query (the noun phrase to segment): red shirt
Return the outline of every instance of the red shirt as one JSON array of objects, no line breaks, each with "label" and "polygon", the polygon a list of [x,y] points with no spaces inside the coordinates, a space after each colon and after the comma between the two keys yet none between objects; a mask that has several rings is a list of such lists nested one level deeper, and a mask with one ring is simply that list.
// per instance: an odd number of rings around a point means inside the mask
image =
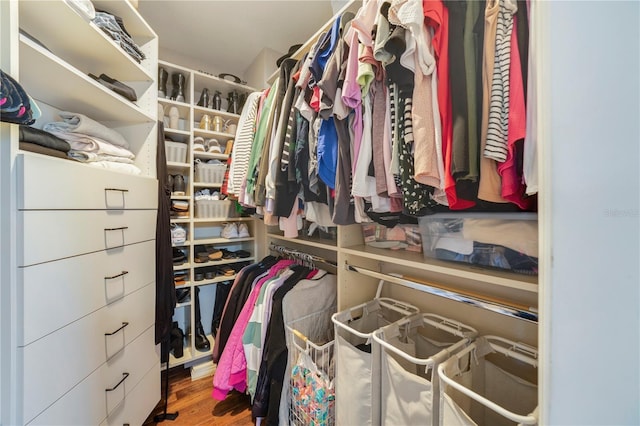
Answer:
[{"label": "red shirt", "polygon": [[515,143],[525,138],[526,130],[526,118],[524,90],[521,66],[521,61],[518,44],[516,27],[517,23],[514,19],[511,40],[511,53],[509,74],[510,86],[508,121],[507,157],[504,163],[498,163],[497,170],[502,182],[501,189],[501,196],[524,210],[530,210],[533,205],[534,197],[524,197],[526,187],[520,173],[518,173],[515,157]]},{"label": "red shirt", "polygon": [[437,93],[440,112],[442,132],[442,150],[444,162],[445,184],[445,191],[450,209],[455,210],[467,209],[473,207],[475,202],[458,198],[454,180],[451,174],[451,169],[453,138],[452,105],[449,77],[448,38],[448,10],[441,0],[424,0],[423,5],[426,25],[434,30],[432,42],[436,61],[438,84]]}]

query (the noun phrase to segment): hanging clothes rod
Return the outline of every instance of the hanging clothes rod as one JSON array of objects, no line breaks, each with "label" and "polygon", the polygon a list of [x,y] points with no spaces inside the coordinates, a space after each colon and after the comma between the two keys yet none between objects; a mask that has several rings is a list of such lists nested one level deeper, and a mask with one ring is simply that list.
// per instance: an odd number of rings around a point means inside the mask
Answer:
[{"label": "hanging clothes rod", "polygon": [[337,263],[318,256],[285,246],[270,243],[270,250],[281,254],[287,256],[295,258],[303,262],[315,264],[317,263],[321,263],[332,267],[337,268]]},{"label": "hanging clothes rod", "polygon": [[448,299],[464,303],[487,310],[511,317],[536,323],[538,322],[538,314],[531,308],[526,307],[522,305],[510,304],[496,299],[492,300],[463,292],[455,291],[430,283],[414,281],[399,274],[395,274],[391,273],[387,274],[352,265],[345,263],[345,269],[351,271],[404,286],[410,288]]}]

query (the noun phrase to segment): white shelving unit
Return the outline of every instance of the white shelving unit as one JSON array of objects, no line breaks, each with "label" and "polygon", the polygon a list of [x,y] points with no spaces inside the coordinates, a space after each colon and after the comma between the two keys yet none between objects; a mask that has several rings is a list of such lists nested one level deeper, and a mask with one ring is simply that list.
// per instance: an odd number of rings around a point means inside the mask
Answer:
[{"label": "white shelving unit", "polygon": [[[197,191],[205,189],[219,192],[223,182],[196,182],[195,163],[217,160],[225,164],[230,156],[224,153],[227,141],[235,139],[235,134],[224,131],[220,132],[198,128],[204,114],[221,117],[227,124],[237,124],[241,115],[227,112],[227,94],[232,91],[247,95],[257,89],[164,61],[159,61],[158,66],[166,70],[168,74],[166,92],[168,98],[172,91],[172,74],[181,73],[185,79],[184,93],[185,103],[166,98],[158,98],[158,103],[163,107],[165,139],[183,143],[187,146],[186,163],[167,162],[168,173],[172,175],[182,174],[186,183],[186,195],[182,196],[172,195],[171,200],[189,201],[189,216],[185,218],[172,218],[170,223],[181,225],[187,232],[187,241],[175,247],[183,251],[187,258],[184,264],[174,265],[174,272],[186,273],[187,278],[184,284],[175,288],[190,288],[190,300],[177,306],[175,310],[174,319],[185,334],[186,338],[182,357],[176,358],[172,352],[170,356],[169,367],[181,365],[190,366],[211,362],[211,356],[214,343],[211,327],[216,285],[223,282],[233,281],[235,275],[223,275],[218,273],[213,279],[194,280],[197,274],[224,266],[230,267],[255,261],[256,245],[254,218],[232,214],[216,218],[196,217],[196,204],[194,197]],[[197,252],[206,246],[218,249],[245,250],[251,253],[251,257],[219,260],[200,263],[195,262]],[[198,350],[195,346],[196,315],[194,298],[196,287],[199,288],[201,323],[209,342],[210,349],[206,351]],[[226,223],[244,224],[248,226],[251,237],[230,239],[221,237],[221,232]],[[223,153],[193,151],[193,140],[200,135],[206,141],[210,139],[217,139],[221,147]],[[217,90],[221,92],[222,102],[220,110],[196,105],[204,88],[208,88],[211,98]],[[174,106],[177,110],[180,118],[178,128],[171,128],[168,113]]]},{"label": "white shelving unit", "polygon": [[[157,91],[156,80],[158,37],[128,0],[93,0],[94,7],[119,16],[146,59],[138,63],[94,23],[86,19],[63,0],[2,2],[0,14],[2,69],[12,75],[36,102],[42,114],[32,126],[39,129],[48,122],[60,121],[59,112],[68,111],[82,114],[120,133],[127,140],[141,174],[134,175],[98,168],[68,160],[19,150],[18,125],[1,124],[3,148],[0,157],[2,214],[2,253],[14,253],[2,261],[2,365],[1,424],[142,424],[160,398],[160,354],[154,340],[155,222],[157,207],[156,153],[157,129]],[[129,101],[87,76],[103,73],[135,89],[138,101]]]}]

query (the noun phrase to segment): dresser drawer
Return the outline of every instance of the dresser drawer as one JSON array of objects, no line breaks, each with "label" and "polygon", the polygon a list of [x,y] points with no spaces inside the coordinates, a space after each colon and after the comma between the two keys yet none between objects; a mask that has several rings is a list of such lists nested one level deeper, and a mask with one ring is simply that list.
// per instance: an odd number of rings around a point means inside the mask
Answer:
[{"label": "dresser drawer", "polygon": [[107,360],[114,362],[123,357],[122,349],[154,324],[155,292],[155,284],[150,284],[137,291],[30,344],[21,349],[23,360],[23,393],[25,418],[31,419],[63,395]]},{"label": "dresser drawer", "polygon": [[71,389],[52,405],[32,420],[25,416],[26,423],[33,425],[97,425],[106,419],[109,414],[117,412],[118,408],[123,405],[130,392],[141,386],[151,394],[146,397],[159,399],[160,387],[159,356],[154,345],[154,327],[149,327],[145,332],[132,342],[120,353],[109,361],[104,363],[86,378]]},{"label": "dresser drawer", "polygon": [[70,161],[25,153],[18,156],[18,210],[41,209],[49,210],[64,209],[157,209],[157,179],[147,176],[138,176],[101,169]]},{"label": "dresser drawer", "polygon": [[142,287],[155,281],[155,240],[128,245],[118,249],[112,249],[40,264],[19,269],[22,279],[21,300],[17,305],[22,308],[19,324],[18,345],[23,346],[107,305],[116,301]]},{"label": "dresser drawer", "polygon": [[156,368],[152,368],[142,379],[132,391],[127,393],[125,400],[102,422],[100,426],[121,426],[126,424],[131,425],[142,425],[157,404],[160,399],[161,382],[160,364],[157,364]]},{"label": "dresser drawer", "polygon": [[24,211],[19,213],[19,218],[23,231],[22,247],[19,248],[18,261],[19,266],[27,266],[122,246],[130,244],[154,239],[156,228],[156,210],[109,211],[105,210],[81,210],[79,211]]}]

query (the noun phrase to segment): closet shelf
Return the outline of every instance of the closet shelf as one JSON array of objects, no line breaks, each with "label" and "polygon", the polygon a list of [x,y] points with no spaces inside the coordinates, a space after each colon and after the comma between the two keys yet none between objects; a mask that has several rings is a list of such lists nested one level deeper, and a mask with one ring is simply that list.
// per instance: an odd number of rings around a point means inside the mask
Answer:
[{"label": "closet shelf", "polygon": [[[147,81],[150,85],[154,80],[153,75],[126,53],[112,39],[93,23],[87,21],[64,1],[19,1],[20,27],[42,42],[56,55],[81,68],[83,72],[97,75],[104,73],[121,81]],[[144,44],[155,37],[155,33],[147,26],[139,15],[135,19],[133,14],[129,12],[131,19],[127,19],[125,11],[118,2],[104,2],[104,8],[112,13],[119,14],[136,43],[140,45],[143,38]],[[119,10],[111,12],[115,6]]]},{"label": "closet shelf", "polygon": [[36,100],[54,106],[59,109],[74,112],[79,112],[97,121],[118,122],[124,124],[141,123],[146,122],[151,123],[155,122],[156,118],[133,103],[109,90],[64,61],[49,52],[21,34],[20,39],[20,83],[31,93],[36,94]]},{"label": "closet shelf", "polygon": [[201,188],[220,188],[222,187],[222,183],[215,184],[211,183],[195,182],[193,184],[194,187]]},{"label": "closet shelf", "polygon": [[296,238],[289,238],[282,235],[277,234],[273,233],[268,233],[267,236],[271,238],[284,241],[288,241],[294,243],[306,246],[315,247],[319,248],[333,251],[337,251],[336,242],[330,243],[328,240],[315,237],[300,236]]},{"label": "closet shelf", "polygon": [[239,258],[227,259],[215,261],[211,261],[200,263],[196,263],[194,267],[195,268],[207,267],[221,265],[222,265],[245,262],[252,262],[256,259],[253,257],[246,258]]},{"label": "closet shelf", "polygon": [[173,265],[173,269],[174,271],[187,270],[191,268],[192,264],[187,262],[179,265]]},{"label": "closet shelf", "polygon": [[254,220],[254,218],[250,217],[238,217],[234,218],[195,218],[191,220],[195,223],[209,223],[230,222],[234,222],[245,221],[249,222]]},{"label": "closet shelf", "polygon": [[247,238],[235,238],[231,239],[227,238],[221,238],[199,239],[195,239],[193,242],[194,245],[220,244],[233,244],[238,242],[253,241],[254,239],[252,236]]},{"label": "closet shelf", "polygon": [[193,156],[194,154],[194,158],[207,159],[216,159],[224,161],[228,160],[229,155],[223,154],[213,153],[209,153],[198,151],[194,151]]},{"label": "closet shelf", "polygon": [[194,135],[199,136],[201,136],[207,138],[215,137],[226,138],[235,138],[235,134],[230,134],[230,133],[211,131],[198,128],[199,124],[200,123],[194,123],[194,127],[193,131]]},{"label": "closet shelf", "polygon": [[190,136],[191,132],[177,129],[174,129],[167,127],[164,128],[165,133],[170,134],[177,134],[181,135]]},{"label": "closet shelf", "polygon": [[236,82],[220,78],[216,76],[200,71],[194,71],[194,87],[199,88],[207,88],[211,91],[215,92],[216,90],[221,91],[223,98],[227,91],[234,90],[247,91],[258,91],[254,88],[243,84],[236,83]]},{"label": "closet shelf", "polygon": [[537,276],[522,275],[474,266],[442,261],[435,259],[425,259],[422,253],[409,252],[404,250],[395,251],[362,245],[339,249],[344,253],[391,264],[433,272],[444,275],[472,280],[526,291],[534,293],[538,292]]},{"label": "closet shelf", "polygon": [[233,275],[229,276],[218,276],[212,279],[206,279],[198,281],[193,281],[193,286],[198,286],[214,284],[222,282],[231,281],[235,280],[236,274]]},{"label": "closet shelf", "polygon": [[191,242],[190,240],[186,240],[186,241],[180,244],[172,244],[172,247],[183,247],[188,246],[192,243]]},{"label": "closet shelf", "polygon": [[240,115],[221,110],[218,110],[194,105],[194,112],[201,114],[207,114],[215,116],[220,116],[226,119],[239,119]]},{"label": "closet shelf", "polygon": [[171,198],[173,200],[187,200],[187,201],[191,199],[191,196],[184,196],[172,195]]},{"label": "closet shelf", "polygon": [[167,162],[167,167],[173,168],[186,170],[190,169],[191,165],[189,163],[173,162]]},{"label": "closet shelf", "polygon": [[187,224],[191,221],[190,220],[189,218],[180,218],[176,219],[170,219],[170,223],[175,224]]}]

